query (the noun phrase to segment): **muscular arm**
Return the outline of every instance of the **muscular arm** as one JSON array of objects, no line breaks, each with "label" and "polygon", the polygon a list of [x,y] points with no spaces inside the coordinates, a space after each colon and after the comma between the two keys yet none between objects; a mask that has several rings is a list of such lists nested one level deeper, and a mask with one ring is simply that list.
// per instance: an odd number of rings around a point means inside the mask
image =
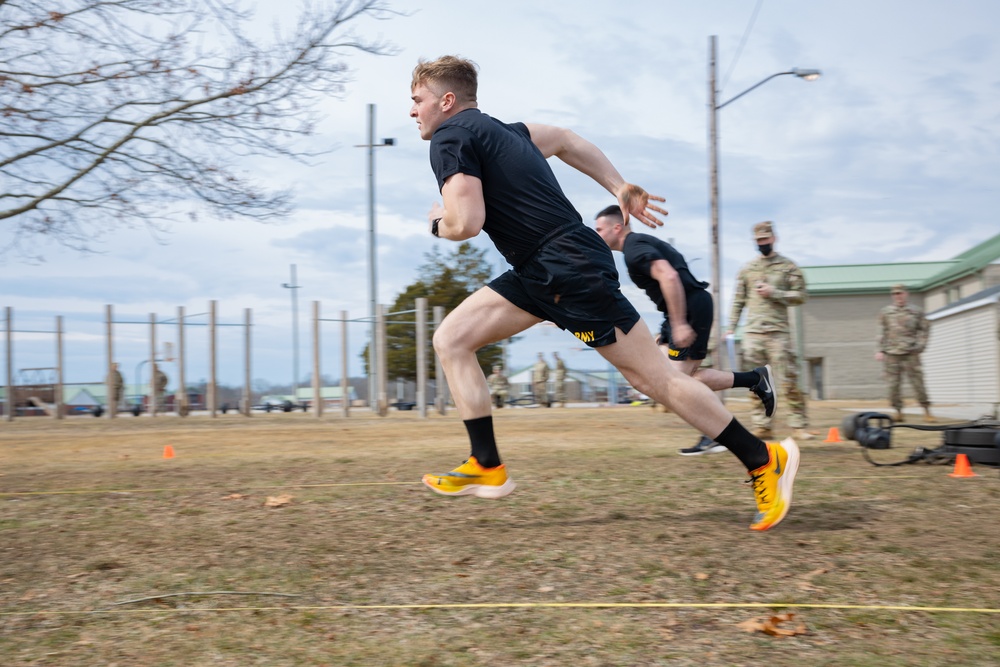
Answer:
[{"label": "muscular arm", "polygon": [[659,283],[660,289],[667,306],[667,311],[672,325],[687,323],[685,292],[679,275],[669,262],[663,259],[657,259],[650,264],[650,276]]},{"label": "muscular arm", "polygon": [[436,205],[432,208],[429,219],[441,218],[438,229],[439,237],[455,241],[461,241],[477,236],[485,223],[485,203],[481,179],[462,173],[455,173],[447,179],[442,189],[443,207]]},{"label": "muscular arm", "polygon": [[650,266],[650,274],[658,283],[666,304],[671,330],[671,343],[679,349],[686,348],[695,342],[696,334],[687,321],[686,302],[686,297],[683,285],[679,275],[667,260],[659,259],[652,262]]},{"label": "muscular arm", "polygon": [[546,158],[554,156],[581,172],[589,176],[613,194],[626,182],[604,153],[596,146],[570,130],[554,126],[535,124],[527,124],[533,142]]},{"label": "muscular arm", "polygon": [[541,152],[545,158],[555,156],[567,164],[590,177],[616,197],[622,209],[624,220],[627,224],[630,214],[652,228],[664,225],[651,212],[667,215],[666,210],[649,203],[649,201],[664,201],[663,197],[650,195],[640,187],[626,182],[604,153],[595,145],[568,129],[553,126],[537,124],[527,124],[532,141]]}]

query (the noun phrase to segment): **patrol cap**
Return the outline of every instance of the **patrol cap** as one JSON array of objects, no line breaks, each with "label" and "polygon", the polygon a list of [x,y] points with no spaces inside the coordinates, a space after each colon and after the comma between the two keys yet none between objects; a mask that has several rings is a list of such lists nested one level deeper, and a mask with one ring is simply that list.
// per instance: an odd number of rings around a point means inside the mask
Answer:
[{"label": "patrol cap", "polygon": [[769,221],[766,221],[755,224],[753,228],[754,239],[766,238],[774,236],[773,229],[773,223]]},{"label": "patrol cap", "polygon": [[908,291],[905,285],[900,283],[901,284],[896,284],[892,286],[891,291],[892,294],[901,293],[907,293]]}]

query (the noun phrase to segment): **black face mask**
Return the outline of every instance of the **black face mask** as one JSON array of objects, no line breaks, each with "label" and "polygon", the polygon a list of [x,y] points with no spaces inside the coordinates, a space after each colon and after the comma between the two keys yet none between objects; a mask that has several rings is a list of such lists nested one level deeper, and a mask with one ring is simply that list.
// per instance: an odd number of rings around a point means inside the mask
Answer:
[{"label": "black face mask", "polygon": [[757,247],[762,256],[767,256],[772,253],[773,244],[759,244]]}]

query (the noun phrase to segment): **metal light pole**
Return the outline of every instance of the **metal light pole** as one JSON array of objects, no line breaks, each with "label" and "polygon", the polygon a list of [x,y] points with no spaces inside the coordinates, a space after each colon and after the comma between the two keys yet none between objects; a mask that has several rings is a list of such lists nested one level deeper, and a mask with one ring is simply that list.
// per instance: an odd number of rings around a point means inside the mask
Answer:
[{"label": "metal light pole", "polygon": [[712,248],[712,294],[714,302],[714,327],[715,346],[712,353],[716,368],[721,369],[724,348],[722,328],[721,273],[719,214],[718,132],[717,117],[719,110],[774,78],[786,75],[792,75],[810,82],[817,79],[821,76],[820,70],[792,68],[792,70],[773,74],[762,80],[721,104],[717,103],[717,85],[716,80],[717,58],[716,36],[709,37],[709,93],[709,149],[711,218],[710,241]]},{"label": "metal light pole", "polygon": [[292,386],[293,402],[298,402],[297,393],[299,377],[299,352],[298,329],[297,298],[297,289],[302,287],[297,284],[296,271],[296,264],[290,265],[291,277],[291,282],[282,284],[282,288],[288,288],[291,292],[292,315],[293,351],[293,381]]},{"label": "metal light pole", "polygon": [[369,284],[369,320],[370,324],[368,353],[369,357],[368,371],[369,407],[374,411],[378,410],[375,399],[377,391],[376,382],[379,359],[375,343],[375,331],[377,288],[376,253],[375,180],[375,148],[395,145],[395,138],[384,138],[380,144],[375,144],[375,104],[368,104],[368,143],[354,146],[368,148],[368,242]]}]

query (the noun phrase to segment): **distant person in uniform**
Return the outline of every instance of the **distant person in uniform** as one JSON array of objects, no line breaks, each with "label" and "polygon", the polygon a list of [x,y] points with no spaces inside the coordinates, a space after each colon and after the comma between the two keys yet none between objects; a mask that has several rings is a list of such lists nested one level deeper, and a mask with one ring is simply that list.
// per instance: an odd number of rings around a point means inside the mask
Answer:
[{"label": "distant person in uniform", "polygon": [[[682,371],[716,391],[737,387],[747,388],[761,399],[767,417],[773,415],[776,406],[770,367],[764,366],[748,372],[723,371],[701,367],[706,357],[714,313],[712,296],[706,289],[708,284],[695,278],[681,253],[670,244],[648,234],[633,232],[617,204],[606,207],[596,215],[595,228],[611,249],[623,253],[629,275],[635,285],[644,290],[664,316],[657,342],[662,353]],[[696,455],[726,451],[725,447],[703,434],[695,445],[679,450],[681,455]]]},{"label": "distant person in uniform", "polygon": [[162,410],[164,405],[163,399],[165,395],[165,391],[168,383],[168,377],[162,369],[157,364],[154,376],[154,392],[153,399],[158,410]]},{"label": "distant person in uniform", "polygon": [[908,291],[903,284],[895,284],[891,290],[892,304],[883,308],[879,316],[879,333],[877,338],[875,360],[884,363],[885,376],[887,380],[890,402],[897,413],[897,422],[904,422],[901,383],[904,374],[908,377],[919,403],[923,408],[926,422],[936,422],[930,411],[930,403],[925,389],[920,356],[926,345],[929,333],[929,326],[922,310],[908,303]]},{"label": "distant person in uniform", "polygon": [[109,402],[115,406],[116,410],[121,407],[124,396],[124,380],[119,368],[119,362],[113,362],[110,377],[112,389],[112,394],[109,398]]},{"label": "distant person in uniform", "polygon": [[492,400],[496,408],[503,408],[508,398],[509,392],[509,380],[503,372],[500,366],[493,366],[492,372],[487,378],[487,382]]},{"label": "distant person in uniform", "polygon": [[187,392],[179,389],[175,396],[175,403],[178,415],[184,417],[189,415],[191,408],[189,398]]},{"label": "distant person in uniform", "polygon": [[[811,440],[815,435],[807,430],[806,402],[798,384],[798,359],[790,333],[788,308],[805,302],[807,298],[805,279],[799,267],[791,260],[774,251],[776,239],[773,222],[767,221],[754,225],[752,234],[761,256],[747,263],[738,274],[727,335],[732,335],[745,308],[747,315],[742,342],[743,358],[747,364],[756,367],[771,366],[779,383],[783,404],[787,406],[787,425],[793,429],[796,440]],[[766,415],[763,407],[756,404],[752,408],[752,421],[757,436],[764,439],[772,436],[772,418]]]},{"label": "distant person in uniform", "polygon": [[547,384],[549,377],[549,368],[545,361],[542,353],[540,352],[537,360],[532,369],[532,384],[534,400],[538,404],[550,407],[547,388]]},{"label": "distant person in uniform", "polygon": [[554,361],[553,380],[553,403],[558,403],[561,407],[565,407],[566,401],[566,388],[565,384],[566,378],[566,365],[557,352],[553,352]]}]

